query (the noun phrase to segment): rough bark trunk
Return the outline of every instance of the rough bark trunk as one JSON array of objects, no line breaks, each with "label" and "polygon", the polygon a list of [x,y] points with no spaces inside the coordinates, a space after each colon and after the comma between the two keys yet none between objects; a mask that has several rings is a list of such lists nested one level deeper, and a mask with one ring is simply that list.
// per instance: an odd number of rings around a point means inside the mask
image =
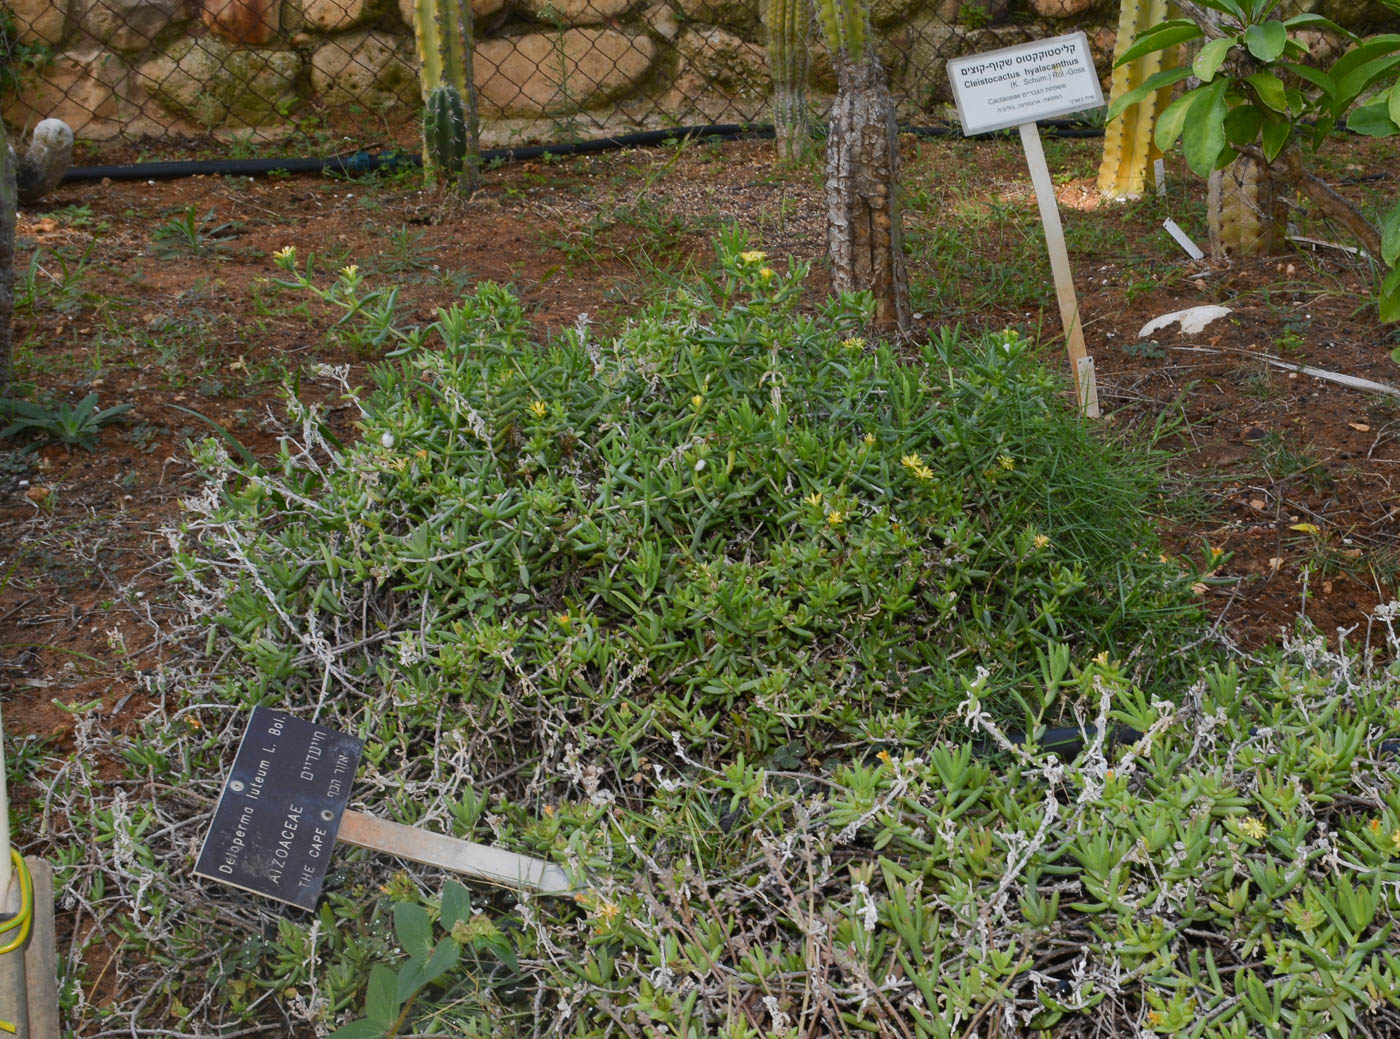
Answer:
[{"label": "rough bark trunk", "polygon": [[871,291],[876,303],[875,323],[876,329],[908,331],[912,323],[899,202],[899,148],[894,108],[878,58],[870,47],[860,61],[853,61],[843,52],[835,56],[839,88],[831,113],[826,162],[825,192],[828,215],[828,239],[834,291]]},{"label": "rough bark trunk", "polygon": [[1217,261],[1232,256],[1278,255],[1286,250],[1287,211],[1271,167],[1249,155],[1242,155],[1227,167],[1212,173],[1209,179],[1208,214],[1211,257]]},{"label": "rough bark trunk", "polygon": [[14,259],[17,203],[16,160],[10,148],[3,125],[0,125],[0,397],[9,396],[12,371],[12,323],[14,300]]}]

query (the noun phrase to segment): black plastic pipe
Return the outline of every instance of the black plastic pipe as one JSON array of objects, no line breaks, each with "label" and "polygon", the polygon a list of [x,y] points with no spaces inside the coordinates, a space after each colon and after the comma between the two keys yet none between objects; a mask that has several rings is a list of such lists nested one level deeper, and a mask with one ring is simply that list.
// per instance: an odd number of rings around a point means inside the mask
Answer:
[{"label": "black plastic pipe", "polygon": [[[384,169],[391,170],[421,166],[420,154],[395,151],[375,153],[363,151],[321,158],[225,159],[72,167],[65,173],[62,183],[109,180],[157,180],[203,175],[253,176],[274,173],[324,173],[358,176]],[[564,157],[626,148],[654,146],[677,140],[712,139],[769,139],[775,134],[771,125],[737,124],[715,124],[650,131],[642,131],[579,142],[484,150],[480,156],[483,163],[520,162],[548,156]],[[1039,124],[1057,137],[1080,138],[1103,136],[1103,129],[1067,120],[1047,120]],[[900,128],[902,132],[921,137],[960,137],[963,131],[954,124]],[[1011,131],[996,131],[982,136],[1005,135]]]}]

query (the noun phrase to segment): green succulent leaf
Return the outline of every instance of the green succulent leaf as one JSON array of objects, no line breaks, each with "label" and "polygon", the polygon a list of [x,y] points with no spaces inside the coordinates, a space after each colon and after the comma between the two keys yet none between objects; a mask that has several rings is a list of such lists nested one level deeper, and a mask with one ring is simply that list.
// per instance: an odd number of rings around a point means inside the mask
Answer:
[{"label": "green succulent leaf", "polygon": [[1190,168],[1200,176],[1205,176],[1217,167],[1228,144],[1224,125],[1229,109],[1226,98],[1227,80],[1220,79],[1204,88],[1189,110],[1182,133],[1182,150]]},{"label": "green succulent leaf", "polygon": [[1400,321],[1400,267],[1396,267],[1389,272],[1382,282],[1380,288],[1378,306],[1380,320],[1387,323]]},{"label": "green succulent leaf", "polygon": [[1284,113],[1288,112],[1288,103],[1283,82],[1274,73],[1261,71],[1247,76],[1245,80],[1254,90],[1261,102],[1275,112]]},{"label": "green succulent leaf", "polygon": [[1201,28],[1193,21],[1186,19],[1171,19],[1145,30],[1140,34],[1132,45],[1115,61],[1115,66],[1121,66],[1148,54],[1175,46],[1181,43],[1200,38],[1203,34]]},{"label": "green succulent leaf", "polygon": [[1178,66],[1155,73],[1138,86],[1114,99],[1108,109],[1106,118],[1110,120],[1120,115],[1130,107],[1153,95],[1159,90],[1173,85],[1192,76],[1192,69]]},{"label": "green succulent leaf", "polygon": [[1264,62],[1272,62],[1279,58],[1284,52],[1287,41],[1287,31],[1281,21],[1265,21],[1247,27],[1244,34],[1244,41],[1249,52],[1258,60]]},{"label": "green succulent leaf", "polygon": [[1204,84],[1212,81],[1231,48],[1239,41],[1235,38],[1228,37],[1211,40],[1202,46],[1191,66],[1193,72]]}]

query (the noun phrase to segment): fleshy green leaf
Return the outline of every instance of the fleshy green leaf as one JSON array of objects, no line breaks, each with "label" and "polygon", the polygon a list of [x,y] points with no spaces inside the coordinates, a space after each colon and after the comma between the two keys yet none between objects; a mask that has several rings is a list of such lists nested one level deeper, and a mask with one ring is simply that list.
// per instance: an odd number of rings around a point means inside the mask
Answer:
[{"label": "fleshy green leaf", "polygon": [[1230,50],[1238,41],[1234,38],[1213,39],[1203,45],[1192,64],[1192,71],[1204,83],[1210,83]]},{"label": "fleshy green leaf", "polygon": [[1319,88],[1326,96],[1331,97],[1336,93],[1336,84],[1332,77],[1325,72],[1303,64],[1290,62],[1284,62],[1276,66]]},{"label": "fleshy green leaf", "polygon": [[1107,119],[1112,119],[1123,113],[1126,109],[1152,95],[1158,90],[1176,83],[1192,75],[1192,70],[1188,67],[1176,67],[1163,70],[1151,76],[1140,85],[1114,99],[1108,110]]},{"label": "fleshy green leaf", "polygon": [[1382,283],[1379,296],[1379,315],[1382,322],[1390,322],[1400,321],[1400,266],[1390,271]]},{"label": "fleshy green leaf", "polygon": [[1154,131],[1154,142],[1159,151],[1166,152],[1172,149],[1182,132],[1188,115],[1205,88],[1197,88],[1176,99],[1166,108],[1158,119]]},{"label": "fleshy green leaf", "polygon": [[423,907],[415,903],[400,902],[393,905],[393,919],[396,936],[402,949],[410,956],[425,955],[431,947],[431,922],[427,912]]},{"label": "fleshy green leaf", "polygon": [[366,1019],[380,1028],[381,1033],[393,1026],[397,1019],[401,1005],[397,993],[397,978],[396,973],[384,965],[376,963],[371,969],[366,990]]},{"label": "fleshy green leaf", "polygon": [[1128,49],[1115,61],[1115,66],[1121,66],[1147,54],[1166,49],[1186,41],[1198,38],[1203,35],[1201,28],[1193,21],[1185,19],[1173,19],[1161,23],[1144,31]]},{"label": "fleshy green leaf", "polygon": [[1255,58],[1264,62],[1271,62],[1277,59],[1283,54],[1287,40],[1287,32],[1282,22],[1275,21],[1268,21],[1248,26],[1244,34],[1245,45]]},{"label": "fleshy green leaf", "polygon": [[377,1039],[385,1034],[386,1029],[366,1019],[362,1018],[350,1022],[329,1034],[328,1039]]},{"label": "fleshy green leaf", "polygon": [[1216,168],[1222,152],[1228,145],[1223,123],[1229,111],[1225,95],[1227,81],[1220,78],[1204,89],[1191,107],[1182,132],[1182,151],[1191,169],[1200,176],[1206,176]]},{"label": "fleshy green leaf", "polygon": [[1224,122],[1227,138],[1231,144],[1240,147],[1250,144],[1256,139],[1264,122],[1264,113],[1254,106],[1240,105],[1231,111]]},{"label": "fleshy green leaf", "polygon": [[1387,137],[1400,132],[1400,126],[1392,120],[1389,110],[1389,105],[1386,98],[1381,98],[1366,105],[1354,109],[1348,118],[1346,124],[1348,130],[1363,135],[1375,137]]},{"label": "fleshy green leaf", "polygon": [[1244,79],[1255,91],[1262,103],[1276,112],[1283,113],[1287,112],[1287,102],[1284,84],[1277,76],[1270,72],[1255,72]]},{"label": "fleshy green leaf", "polygon": [[1381,222],[1382,242],[1382,260],[1388,265],[1393,267],[1400,263],[1400,199],[1396,203]]},{"label": "fleshy green leaf", "polygon": [[1266,120],[1261,130],[1261,142],[1266,161],[1271,162],[1279,156],[1287,145],[1291,137],[1292,125],[1286,120],[1275,117]]},{"label": "fleshy green leaf", "polygon": [[469,891],[460,883],[454,880],[444,882],[441,899],[441,926],[449,932],[456,923],[469,919],[471,912],[471,900]]}]

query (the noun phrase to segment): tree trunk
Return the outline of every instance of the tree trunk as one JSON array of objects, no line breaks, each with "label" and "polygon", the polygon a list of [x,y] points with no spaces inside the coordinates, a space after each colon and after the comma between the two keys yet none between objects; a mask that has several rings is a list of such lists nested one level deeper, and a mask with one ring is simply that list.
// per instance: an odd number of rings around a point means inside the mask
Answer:
[{"label": "tree trunk", "polygon": [[1217,261],[1234,256],[1263,256],[1278,255],[1286,250],[1287,210],[1272,171],[1268,165],[1247,154],[1242,155],[1225,168],[1212,173],[1209,179],[1208,212],[1211,257]]},{"label": "tree trunk", "polygon": [[3,124],[0,124],[0,397],[9,396],[12,373],[12,324],[14,301],[14,260],[17,204],[16,161],[7,139]]},{"label": "tree trunk", "polygon": [[908,331],[912,323],[899,202],[899,149],[895,113],[880,63],[871,46],[860,60],[852,61],[844,50],[834,55],[839,89],[831,111],[826,163],[825,193],[828,213],[828,241],[833,270],[833,289],[838,292],[869,290],[874,296],[876,329]]}]

